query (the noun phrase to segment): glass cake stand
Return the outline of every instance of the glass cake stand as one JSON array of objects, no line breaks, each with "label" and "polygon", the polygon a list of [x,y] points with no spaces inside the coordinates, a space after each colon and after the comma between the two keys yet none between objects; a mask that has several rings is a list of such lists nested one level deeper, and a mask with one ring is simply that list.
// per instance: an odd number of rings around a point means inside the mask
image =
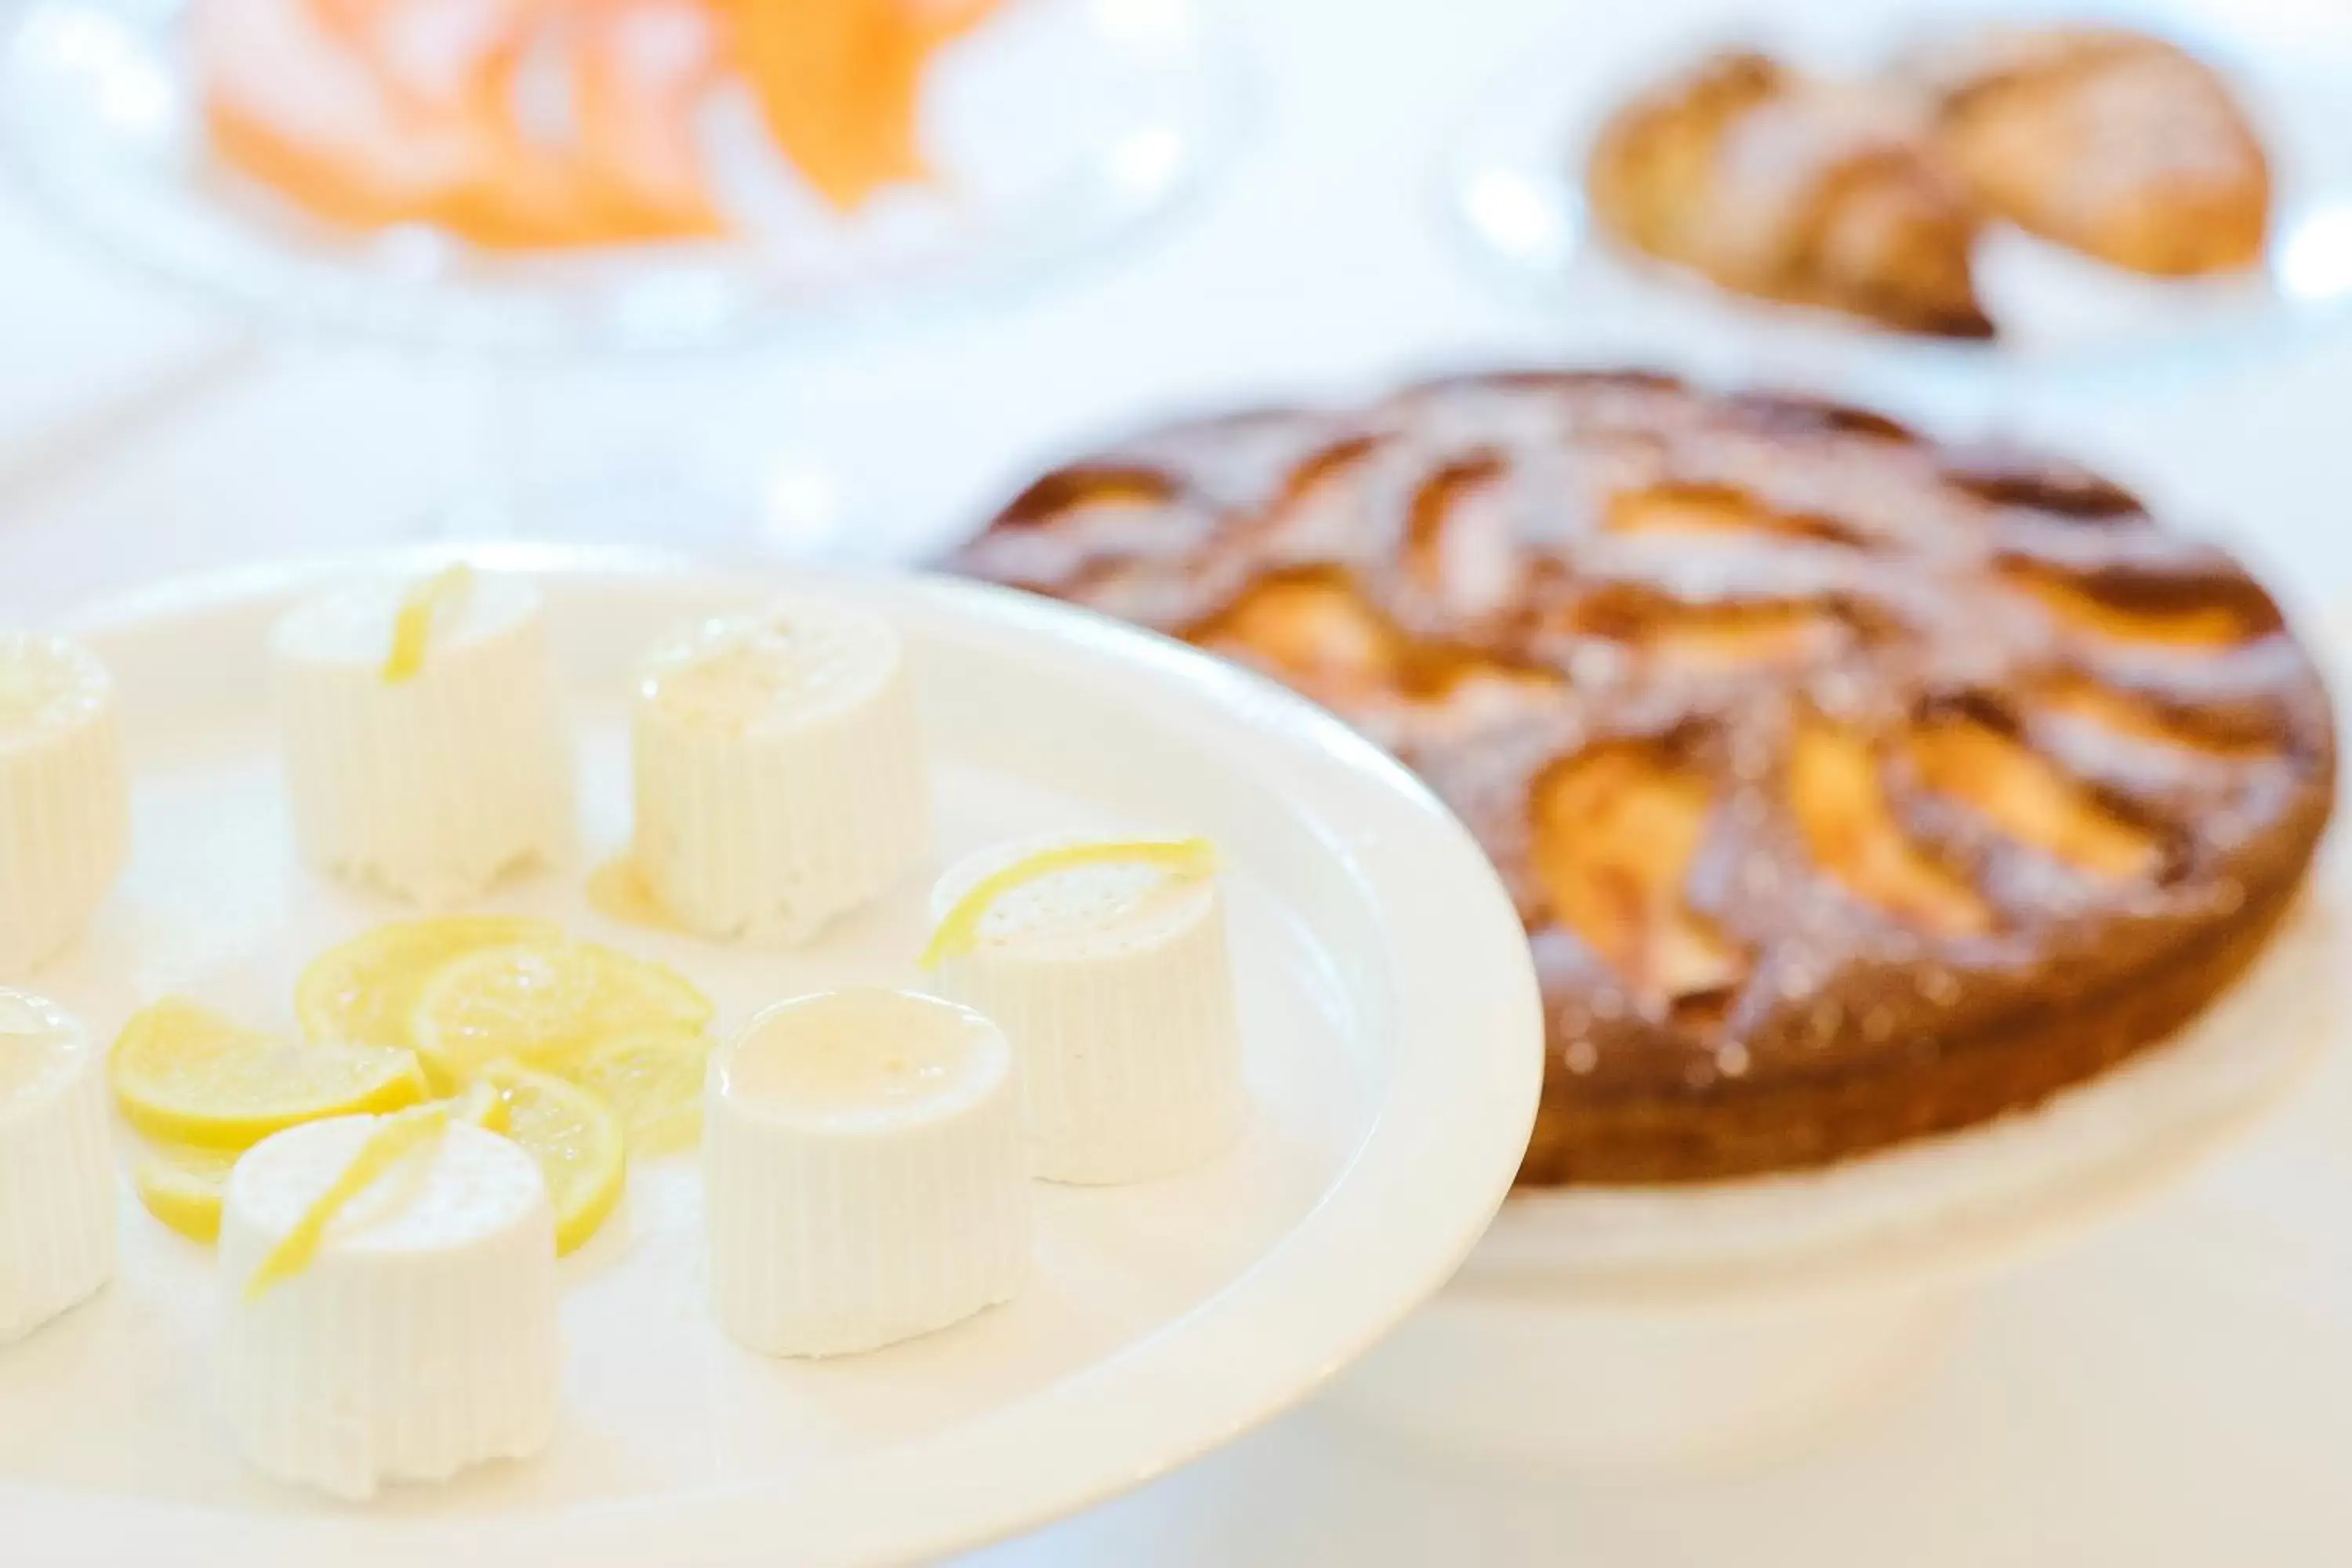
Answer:
[{"label": "glass cake stand", "polygon": [[1216,169],[1234,142],[1245,72],[1232,38],[1192,0],[1019,0],[939,55],[928,84],[923,136],[941,177],[935,188],[887,191],[853,218],[836,218],[794,183],[728,181],[730,160],[749,167],[758,130],[721,118],[705,142],[736,204],[742,233],[724,242],[625,247],[573,254],[489,255],[421,226],[357,236],[314,224],[212,159],[184,40],[188,0],[28,0],[0,36],[0,159],[41,207],[116,258],[275,329],[464,361],[484,384],[484,474],[437,531],[593,535],[661,530],[664,542],[742,553],[824,535],[844,488],[822,463],[789,460],[750,488],[760,499],[693,523],[638,482],[586,485],[605,521],[585,525],[582,508],[547,504],[509,458],[546,374],[641,355],[824,342],[942,318],[1016,295],[1167,216]]}]

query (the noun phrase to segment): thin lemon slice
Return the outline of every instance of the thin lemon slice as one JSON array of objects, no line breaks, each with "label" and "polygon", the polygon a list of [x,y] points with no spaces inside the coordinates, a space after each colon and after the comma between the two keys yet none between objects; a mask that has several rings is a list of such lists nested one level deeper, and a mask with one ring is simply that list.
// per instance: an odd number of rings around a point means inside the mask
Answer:
[{"label": "thin lemon slice", "polygon": [[453,1121],[504,1135],[509,1128],[509,1110],[505,1097],[493,1084],[477,1079],[455,1096],[442,1102],[446,1107]]},{"label": "thin lemon slice", "polygon": [[313,1041],[412,1047],[411,1022],[422,992],[437,973],[454,960],[495,947],[562,942],[562,931],[549,921],[501,916],[465,916],[398,922],[380,927],[322,953],[306,968],[296,985],[296,1014],[305,1033]]},{"label": "thin lemon slice", "polygon": [[[133,1167],[133,1186],[143,1206],[162,1224],[192,1240],[209,1245],[217,1240],[229,1178],[244,1151],[175,1145],[148,1145]],[[453,1122],[463,1122],[501,1134],[506,1131],[509,1116],[504,1097],[488,1084],[477,1084],[457,1098],[441,1103]]]},{"label": "thin lemon slice", "polygon": [[991,908],[1008,893],[1042,878],[1077,868],[1098,865],[1133,865],[1160,868],[1180,881],[1197,880],[1213,874],[1217,861],[1213,845],[1204,838],[1176,840],[1130,840],[1070,844],[1045,849],[1022,858],[982,879],[967,891],[941,920],[919,962],[926,969],[971,951],[977,942],[980,925]]},{"label": "thin lemon slice", "polygon": [[109,1075],[121,1109],[134,1128],[161,1142],[239,1150],[292,1125],[333,1116],[399,1110],[425,1098],[425,1081],[414,1055],[406,1050],[370,1046],[313,1046],[287,1042],[240,1026],[184,999],[170,998],[143,1010],[128,1023],[109,1054]]},{"label": "thin lemon slice", "polygon": [[356,1152],[349,1165],[310,1206],[257,1268],[245,1288],[248,1301],[300,1273],[316,1255],[332,1222],[344,1207],[419,1149],[436,1146],[450,1124],[447,1108],[436,1105],[415,1108],[383,1118]]},{"label": "thin lemon slice", "polygon": [[711,1002],[685,979],[659,964],[591,943],[544,942],[488,950],[453,962],[436,973],[419,998],[412,1020],[412,1034],[429,1070],[444,1084],[462,1083],[490,1061],[511,1058],[532,1067],[562,1071],[612,1037],[652,1030],[701,1031],[714,1016]]},{"label": "thin lemon slice", "polygon": [[710,1043],[707,1036],[666,1029],[617,1037],[591,1050],[569,1074],[572,1080],[604,1100],[623,1120],[632,1155],[647,1156],[675,1152],[692,1147],[700,1138],[703,1092]]},{"label": "thin lemon slice", "polygon": [[455,607],[471,587],[472,569],[462,563],[449,566],[413,588],[404,597],[395,615],[391,645],[381,674],[387,684],[399,684],[414,679],[424,669],[436,617]]},{"label": "thin lemon slice", "polygon": [[142,1153],[133,1169],[133,1186],[143,1206],[162,1224],[192,1240],[209,1245],[217,1238],[228,1180],[241,1152],[169,1145],[151,1147]]},{"label": "thin lemon slice", "polygon": [[608,1218],[621,1197],[626,1179],[626,1134],[618,1115],[601,1100],[572,1083],[505,1061],[487,1066],[483,1080],[496,1088],[506,1104],[505,1135],[530,1153],[540,1165],[555,1211],[558,1253],[566,1255],[591,1238]]}]

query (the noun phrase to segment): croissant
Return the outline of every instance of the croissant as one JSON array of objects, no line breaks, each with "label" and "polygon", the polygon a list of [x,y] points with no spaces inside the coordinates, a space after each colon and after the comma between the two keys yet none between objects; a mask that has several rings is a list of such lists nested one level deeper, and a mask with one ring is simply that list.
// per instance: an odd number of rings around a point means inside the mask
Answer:
[{"label": "croissant", "polygon": [[2261,257],[2269,222],[2271,175],[2261,142],[2229,90],[2209,66],[2159,39],[2119,28],[1999,27],[1924,44],[1903,67],[1903,75],[1926,89],[1938,142],[1954,172],[1982,208],[2045,238],[2131,270],[2167,276],[2195,275],[2243,268]]},{"label": "croissant", "polygon": [[1842,310],[1903,329],[1955,337],[1985,338],[1994,330],[1976,297],[1969,259],[1977,223],[1962,190],[1936,163],[1934,144],[1914,102],[1899,95],[1813,79],[1754,52],[1717,56],[1627,104],[1603,128],[1591,153],[1587,183],[1596,220],[1621,242],[1736,291]]}]

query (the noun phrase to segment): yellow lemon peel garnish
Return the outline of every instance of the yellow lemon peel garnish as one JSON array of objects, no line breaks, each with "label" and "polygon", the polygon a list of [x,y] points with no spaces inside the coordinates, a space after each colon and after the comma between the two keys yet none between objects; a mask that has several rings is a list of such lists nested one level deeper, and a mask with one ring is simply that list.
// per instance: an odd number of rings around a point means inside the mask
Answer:
[{"label": "yellow lemon peel garnish", "polygon": [[208,1245],[217,1237],[228,1179],[240,1152],[236,1152],[175,1145],[151,1148],[138,1160],[133,1172],[134,1189],[143,1206],[162,1224],[191,1240]]},{"label": "yellow lemon peel garnish", "polygon": [[564,933],[552,922],[515,917],[474,915],[415,920],[378,927],[319,956],[300,973],[296,991],[296,1012],[306,1036],[314,1043],[348,1043],[412,1048],[411,1023],[418,998],[438,972],[457,959],[486,949],[530,942],[562,942]]},{"label": "yellow lemon peel garnish", "polygon": [[675,1152],[692,1146],[700,1136],[702,1101],[710,1042],[707,1035],[664,1028],[609,1038],[566,1071],[569,1079],[604,1100],[623,1121],[632,1156]]},{"label": "yellow lemon peel garnish", "polygon": [[399,684],[412,679],[423,671],[436,616],[457,603],[472,584],[472,567],[461,563],[447,567],[408,591],[394,617],[392,643],[381,674],[387,684]]},{"label": "yellow lemon peel garnish", "polygon": [[589,1240],[613,1214],[625,1190],[627,1171],[626,1133],[618,1113],[600,1097],[572,1083],[502,1060],[487,1065],[481,1079],[501,1100],[504,1120],[498,1131],[530,1154],[540,1166],[554,1213],[557,1254],[567,1255]]},{"label": "yellow lemon peel garnish", "polygon": [[457,1122],[474,1126],[502,1136],[508,1133],[510,1125],[508,1100],[492,1082],[477,1080],[454,1096],[438,1102]]},{"label": "yellow lemon peel garnish", "polygon": [[344,1208],[417,1149],[436,1144],[449,1125],[448,1110],[440,1105],[415,1108],[384,1118],[362,1145],[345,1170],[299,1219],[255,1272],[245,1289],[249,1301],[301,1272],[315,1257],[331,1223]]},{"label": "yellow lemon peel garnish", "polygon": [[441,1086],[462,1085],[489,1061],[510,1057],[535,1068],[564,1070],[606,1039],[655,1027],[700,1033],[714,1016],[711,1002],[680,975],[663,965],[589,942],[556,942],[488,949],[456,959],[441,968],[416,1000],[410,1033],[429,1072]]},{"label": "yellow lemon peel garnish", "polygon": [[239,1150],[293,1125],[336,1116],[402,1110],[425,1099],[425,1079],[414,1054],[404,1048],[353,1045],[311,1046],[285,1041],[238,1025],[184,998],[169,997],[130,1018],[108,1056],[109,1077],[123,1116],[140,1131],[162,1143]]},{"label": "yellow lemon peel garnish", "polygon": [[1203,879],[1216,870],[1215,847],[1205,838],[1178,840],[1129,840],[1066,845],[1038,851],[986,877],[966,892],[941,920],[919,962],[926,969],[967,952],[976,946],[980,926],[986,914],[1002,898],[1027,883],[1066,870],[1096,865],[1134,865],[1160,869],[1181,883]]}]

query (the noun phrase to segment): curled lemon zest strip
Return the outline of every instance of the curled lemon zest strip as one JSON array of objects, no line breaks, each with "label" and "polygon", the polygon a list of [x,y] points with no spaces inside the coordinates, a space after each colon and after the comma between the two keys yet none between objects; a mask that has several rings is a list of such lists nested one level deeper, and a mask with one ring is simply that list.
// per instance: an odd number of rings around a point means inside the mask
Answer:
[{"label": "curled lemon zest strip", "polygon": [[940,921],[919,963],[929,969],[947,959],[969,952],[977,943],[980,925],[990,909],[1005,895],[1031,882],[1065,870],[1097,865],[1135,865],[1162,869],[1179,883],[1201,880],[1216,870],[1216,852],[1212,841],[1197,837],[1180,840],[1128,840],[1069,845],[1041,850],[984,878],[963,895]]},{"label": "curled lemon zest strip", "polygon": [[247,1300],[257,1300],[274,1287],[298,1276],[315,1258],[334,1218],[350,1204],[417,1149],[436,1144],[450,1124],[446,1108],[435,1104],[386,1116],[361,1146],[342,1173],[317,1198],[263,1261],[248,1281],[244,1293]]},{"label": "curled lemon zest strip", "polygon": [[436,615],[456,604],[471,584],[472,568],[461,563],[449,566],[411,590],[404,597],[395,616],[391,646],[381,674],[387,684],[400,684],[417,677],[424,668]]}]

